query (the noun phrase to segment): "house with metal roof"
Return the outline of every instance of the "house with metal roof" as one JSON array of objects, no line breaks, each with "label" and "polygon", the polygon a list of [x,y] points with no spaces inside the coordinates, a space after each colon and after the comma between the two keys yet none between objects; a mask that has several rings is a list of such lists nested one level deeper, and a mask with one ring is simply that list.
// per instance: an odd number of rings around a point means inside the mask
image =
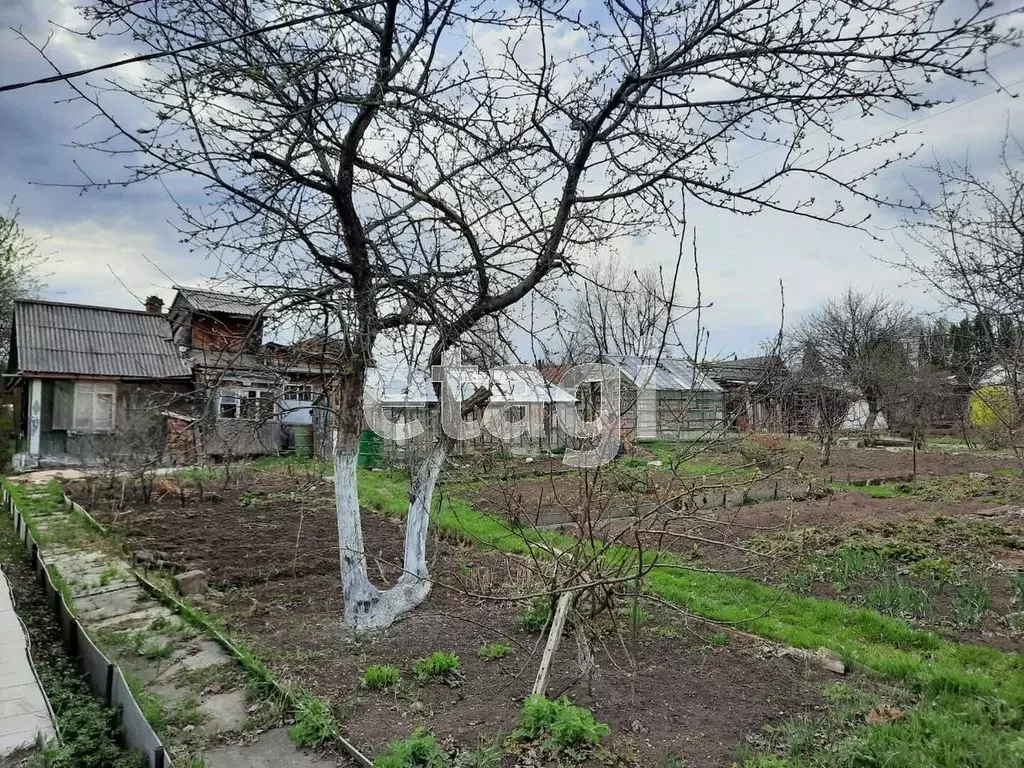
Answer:
[{"label": "house with metal roof", "polygon": [[725,427],[724,390],[703,371],[696,368],[686,359],[665,357],[653,358],[624,355],[601,355],[598,362],[617,367],[620,374],[620,428],[624,438],[643,441],[656,439],[673,441],[713,439],[721,435]]},{"label": "house with metal roof", "polygon": [[191,370],[174,343],[167,318],[158,311],[131,310],[47,301],[18,299],[15,304],[6,383],[14,395],[18,443],[17,463],[23,466],[56,466],[102,462],[131,451],[146,455],[163,451],[162,412],[174,409],[191,386]]}]

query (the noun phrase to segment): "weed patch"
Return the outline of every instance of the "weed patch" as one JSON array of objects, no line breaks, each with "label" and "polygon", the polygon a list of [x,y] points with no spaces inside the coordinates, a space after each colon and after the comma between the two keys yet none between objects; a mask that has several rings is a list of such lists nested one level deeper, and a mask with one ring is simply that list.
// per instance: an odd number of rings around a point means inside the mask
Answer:
[{"label": "weed patch", "polygon": [[554,701],[535,694],[527,698],[522,708],[518,729],[512,734],[515,738],[536,741],[552,755],[597,745],[611,731],[606,724],[598,722],[588,709],[575,705],[566,697]]},{"label": "weed patch", "polygon": [[511,647],[506,644],[500,643],[489,643],[476,648],[477,657],[484,660],[499,660],[508,656],[512,651]]},{"label": "weed patch", "polygon": [[368,690],[382,690],[395,687],[400,682],[400,677],[399,670],[394,665],[370,665],[364,672],[361,681],[362,687]]},{"label": "weed patch", "polygon": [[408,739],[389,742],[387,750],[378,755],[374,761],[374,768],[445,768],[451,764],[447,754],[438,744],[433,734],[421,728],[417,728]]},{"label": "weed patch", "polygon": [[431,656],[415,661],[413,667],[413,674],[417,683],[424,685],[436,680],[455,685],[459,680],[459,675],[461,668],[460,658],[456,654],[443,651],[435,651]]}]

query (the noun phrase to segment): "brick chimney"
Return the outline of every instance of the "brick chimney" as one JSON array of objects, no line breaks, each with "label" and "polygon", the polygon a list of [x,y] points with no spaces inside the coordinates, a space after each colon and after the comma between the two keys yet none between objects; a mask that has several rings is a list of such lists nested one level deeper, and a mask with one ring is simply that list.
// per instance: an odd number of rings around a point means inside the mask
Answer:
[{"label": "brick chimney", "polygon": [[145,307],[146,311],[152,314],[162,314],[164,303],[162,299],[155,295],[148,296],[145,301]]}]

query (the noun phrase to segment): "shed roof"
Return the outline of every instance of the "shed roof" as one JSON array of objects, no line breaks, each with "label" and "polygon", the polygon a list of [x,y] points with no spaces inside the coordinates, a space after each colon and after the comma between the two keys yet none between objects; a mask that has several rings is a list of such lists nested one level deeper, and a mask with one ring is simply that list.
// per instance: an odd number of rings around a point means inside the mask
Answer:
[{"label": "shed roof", "polygon": [[14,352],[19,373],[145,379],[188,378],[191,374],[172,339],[170,325],[166,316],[141,311],[34,300],[16,300],[14,310]]},{"label": "shed roof", "polygon": [[689,391],[694,390],[720,392],[723,390],[703,372],[696,371],[689,361],[683,359],[662,357],[656,360],[639,356],[617,355],[601,355],[602,362],[619,367],[621,374],[635,385],[660,391]]},{"label": "shed roof", "polygon": [[715,381],[754,383],[762,382],[774,377],[783,376],[787,371],[781,359],[776,356],[761,356],[746,358],[706,362],[701,367]]},{"label": "shed roof", "polygon": [[179,293],[172,304],[178,304],[180,299],[195,311],[228,314],[247,317],[254,317],[265,307],[262,303],[252,298],[210,290],[176,285],[175,290]]}]

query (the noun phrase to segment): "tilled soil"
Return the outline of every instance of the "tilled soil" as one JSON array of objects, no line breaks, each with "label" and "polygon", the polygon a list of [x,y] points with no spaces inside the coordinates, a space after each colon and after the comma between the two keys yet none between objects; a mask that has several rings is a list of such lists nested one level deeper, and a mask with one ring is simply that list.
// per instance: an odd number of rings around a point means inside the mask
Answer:
[{"label": "tilled soil", "polygon": [[[240,635],[281,675],[329,698],[343,718],[346,735],[371,754],[422,724],[443,738],[474,746],[478,740],[510,733],[522,702],[532,686],[540,656],[541,636],[520,629],[520,619],[533,578],[531,562],[481,551],[458,542],[435,538],[428,549],[437,583],[427,602],[372,642],[355,643],[341,631],[342,600],[338,578],[338,547],[330,484],[262,473],[256,485],[220,491],[212,500],[155,493],[150,502],[114,516],[93,505],[101,519],[116,526],[131,551],[147,550],[182,568],[205,570],[216,589],[205,606],[223,613],[233,633]],[[714,629],[658,610],[633,629],[605,624],[589,645],[594,665],[589,675],[581,672],[586,654],[568,634],[554,664],[548,695],[566,693],[612,726],[611,748],[629,764],[657,767],[667,757],[681,757],[687,765],[730,766],[745,735],[821,706],[820,686],[833,676],[790,657],[778,657],[760,643],[735,635],[726,647],[707,642]],[[364,531],[372,576],[382,586],[396,579],[402,544],[401,521],[364,513]],[[413,685],[412,662],[437,650],[456,652],[463,662],[459,684]],[[363,669],[372,663],[395,663],[408,683],[397,693],[366,692],[358,686]],[[504,642],[514,649],[510,656],[497,662],[477,659],[476,650],[484,642]]]}]

